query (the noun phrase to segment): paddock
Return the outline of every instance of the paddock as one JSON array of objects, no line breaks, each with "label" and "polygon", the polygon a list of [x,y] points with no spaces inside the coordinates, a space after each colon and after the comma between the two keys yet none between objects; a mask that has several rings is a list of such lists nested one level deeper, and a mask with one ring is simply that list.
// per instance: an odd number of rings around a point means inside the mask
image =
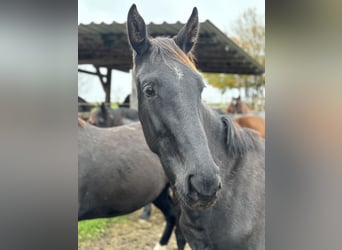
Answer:
[{"label": "paddock", "polygon": [[[79,240],[78,250],[130,250],[135,249],[148,250],[152,250],[158,241],[163,230],[165,221],[160,211],[154,206],[152,206],[152,214],[148,222],[142,222],[139,219],[141,209],[131,214],[119,219],[108,219],[108,227],[105,228],[104,232],[99,235],[95,238]],[[175,235],[173,233],[166,250],[177,250]],[[186,246],[184,250],[190,250],[190,246]]]},{"label": "paddock", "polygon": [[[92,23],[88,25],[79,24],[79,64],[93,64],[96,71],[91,72],[80,69],[79,72],[97,75],[99,78],[105,93],[105,103],[111,103],[110,95],[111,83],[112,79],[111,74],[112,69],[116,69],[128,72],[132,66],[131,50],[129,48],[125,31],[126,24],[121,24],[114,22],[111,24],[98,24]],[[141,212],[140,210],[124,217],[118,217],[110,219],[106,222],[104,227],[98,229],[97,235],[91,237],[79,238],[79,249],[153,249],[163,231],[164,226],[164,219],[160,212],[153,206],[153,212],[149,222],[141,223],[138,218]],[[203,72],[240,74],[251,75],[261,75],[264,71],[263,67],[259,64],[248,54],[243,49],[238,46],[212,23],[208,20],[201,23],[201,29],[199,35],[197,62],[198,69]],[[160,25],[149,23],[149,28],[152,32],[152,36],[166,35],[171,36],[175,35],[177,30],[185,24],[178,22],[174,24],[164,23]],[[175,239],[174,233],[166,249],[177,249]],[[132,80],[132,99],[136,99],[136,89],[134,89],[135,84]],[[211,204],[211,199],[207,205],[204,203],[198,204],[203,207]],[[218,178],[216,187],[221,188],[221,184]],[[101,68],[107,68],[106,74],[100,71]],[[132,108],[137,108],[135,105],[138,100],[130,102],[133,103]],[[83,234],[80,231],[81,226],[79,223],[79,236]],[[216,47],[216,51],[209,50]],[[190,249],[188,244],[185,249]],[[192,182],[195,183],[196,179]]]}]

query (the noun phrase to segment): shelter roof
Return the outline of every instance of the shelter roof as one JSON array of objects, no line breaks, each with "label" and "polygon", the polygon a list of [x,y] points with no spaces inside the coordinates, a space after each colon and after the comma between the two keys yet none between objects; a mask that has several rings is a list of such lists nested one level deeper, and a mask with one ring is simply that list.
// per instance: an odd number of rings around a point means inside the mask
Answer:
[{"label": "shelter roof", "polygon": [[[128,43],[125,23],[120,23],[114,22],[110,24],[101,23],[99,24],[91,23],[87,25],[81,24],[78,27],[78,64],[92,64],[99,67],[107,67],[127,72],[132,68],[132,53]],[[200,32],[198,41],[194,51],[196,59],[196,66],[201,72],[244,74],[262,74],[265,70],[260,64],[241,48],[237,45],[212,23],[208,19],[204,22],[200,23]],[[152,37],[161,36],[175,36],[180,29],[184,24],[179,22],[171,24],[165,22],[161,24],[151,23],[147,25],[149,33]]]}]

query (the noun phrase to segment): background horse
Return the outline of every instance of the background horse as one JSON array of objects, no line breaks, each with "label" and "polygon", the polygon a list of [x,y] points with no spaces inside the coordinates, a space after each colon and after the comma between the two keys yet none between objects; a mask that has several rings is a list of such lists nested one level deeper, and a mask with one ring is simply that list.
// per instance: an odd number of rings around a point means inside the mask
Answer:
[{"label": "background horse", "polygon": [[263,138],[265,138],[265,121],[263,118],[256,116],[241,116],[233,119],[238,125],[245,128],[249,128],[254,130]]},{"label": "background horse", "polygon": [[133,76],[137,86],[139,114],[145,137],[150,149],[158,155],[180,205],[179,226],[191,248],[195,250],[216,250],[237,249],[260,250],[265,248],[264,207],[264,140],[251,130],[243,129],[236,125],[229,116],[221,116],[204,105],[201,101],[201,94],[205,85],[202,78],[191,60],[191,52],[199,33],[198,13],[195,7],[189,20],[174,38],[158,37],[153,39],[148,36],[145,23],[133,4],[128,13],[127,24],[128,38],[133,51]]},{"label": "background horse", "polygon": [[130,213],[153,201],[157,208],[161,210],[165,218],[167,223],[159,243],[162,246],[167,244],[176,222],[176,212],[174,204],[169,194],[168,182],[158,158],[149,150],[144,139],[140,123],[108,129],[103,129],[92,126],[78,118],[78,199],[79,205],[78,216],[78,220],[98,218],[111,217]]},{"label": "background horse", "polygon": [[129,108],[130,106],[130,94],[128,94],[125,98],[123,102],[124,103],[119,104],[119,107],[125,107]]},{"label": "background horse", "polygon": [[240,96],[236,98],[233,97],[231,102],[227,109],[227,113],[238,114],[248,113],[251,112],[251,111],[246,104],[243,103]]},{"label": "background horse", "polygon": [[105,128],[117,126],[128,124],[135,122],[139,120],[138,115],[138,111],[129,108],[123,107],[121,107],[117,109],[112,109],[104,103],[102,103],[99,108],[96,109],[92,111],[89,117],[88,121],[89,123],[98,127],[102,127]]},{"label": "background horse", "polygon": [[[120,126],[124,124],[129,124],[134,122],[139,121],[138,115],[138,111],[126,107],[122,107],[117,109],[112,109],[104,103],[102,103],[99,108],[95,109],[90,115],[88,121],[89,123],[98,127],[106,128]],[[140,218],[144,220],[148,220],[151,214],[151,204],[147,204],[144,208],[143,212],[140,217]],[[128,95],[123,103],[128,102],[130,95]]]}]

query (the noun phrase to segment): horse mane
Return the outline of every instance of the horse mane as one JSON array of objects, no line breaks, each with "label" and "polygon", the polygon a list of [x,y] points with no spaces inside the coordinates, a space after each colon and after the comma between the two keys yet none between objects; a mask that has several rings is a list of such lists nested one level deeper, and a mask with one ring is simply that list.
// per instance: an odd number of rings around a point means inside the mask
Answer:
[{"label": "horse mane", "polygon": [[78,117],[78,127],[81,128],[86,128],[87,126],[87,122],[82,119],[83,118]]},{"label": "horse mane", "polygon": [[187,54],[184,53],[175,42],[172,38],[164,37],[158,37],[150,39],[150,41],[155,48],[151,53],[151,57],[152,61],[155,60],[155,59],[158,55],[161,56],[165,63],[167,64],[167,62],[166,58],[171,58],[185,65],[190,67],[192,69],[197,72],[198,71],[195,65],[195,58],[192,52],[191,51]]},{"label": "horse mane", "polygon": [[258,148],[259,138],[258,134],[254,131],[250,129],[240,127],[234,123],[231,117],[226,115],[224,116],[220,116],[225,126],[225,142],[228,153],[232,156],[242,156],[251,150]]}]

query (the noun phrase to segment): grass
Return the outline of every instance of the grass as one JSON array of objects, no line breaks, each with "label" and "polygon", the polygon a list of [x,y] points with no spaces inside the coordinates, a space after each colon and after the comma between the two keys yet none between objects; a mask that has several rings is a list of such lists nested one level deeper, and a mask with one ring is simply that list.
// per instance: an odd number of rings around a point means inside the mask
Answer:
[{"label": "grass", "polygon": [[111,105],[110,105],[112,109],[117,109],[118,107],[118,103],[111,103]]},{"label": "grass", "polygon": [[110,225],[112,223],[127,223],[129,219],[128,215],[123,215],[125,216],[122,216],[111,218],[100,219],[86,220],[79,222],[78,223],[78,242],[83,241],[95,238],[103,234]]},{"label": "grass", "polygon": [[207,103],[207,105],[209,105],[211,107],[225,109],[228,105],[228,103]]}]

